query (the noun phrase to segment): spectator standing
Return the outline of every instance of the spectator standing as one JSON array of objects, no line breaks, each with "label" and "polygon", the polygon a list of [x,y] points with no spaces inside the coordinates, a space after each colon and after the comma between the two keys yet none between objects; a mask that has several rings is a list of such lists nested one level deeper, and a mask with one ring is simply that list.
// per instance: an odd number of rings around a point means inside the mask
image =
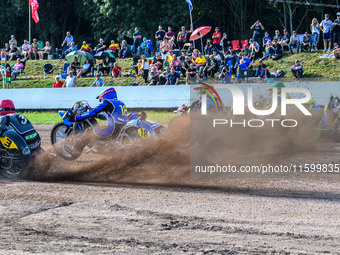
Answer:
[{"label": "spectator standing", "polygon": [[40,59],[42,59],[43,60],[45,56],[47,60],[47,56],[51,54],[51,46],[49,42],[47,40],[45,44],[45,46],[41,49],[43,50],[39,51],[39,55]]},{"label": "spectator standing", "polygon": [[241,59],[237,67],[237,79],[240,79],[240,71],[243,70],[248,69],[248,67],[244,60],[242,59]]},{"label": "spectator standing", "polygon": [[63,86],[64,87],[70,88],[71,87],[76,87],[77,78],[76,77],[73,72],[74,71],[70,71],[67,77]]},{"label": "spectator standing", "polygon": [[315,42],[314,47],[315,45],[315,50],[318,51],[319,42],[320,36],[320,28],[317,18],[313,18],[312,22],[310,26],[311,33],[315,36]]},{"label": "spectator standing", "polygon": [[159,73],[156,68],[157,67],[153,66],[150,73],[150,81],[149,85],[158,85],[159,83],[160,78]]},{"label": "spectator standing", "polygon": [[207,38],[206,45],[204,49],[204,51],[206,55],[210,55],[211,54],[213,49],[213,45],[211,39],[209,38]]},{"label": "spectator standing", "polygon": [[258,59],[262,56],[262,52],[260,50],[259,44],[253,39],[251,39],[251,43],[250,47],[251,51],[250,58],[251,62],[253,62]]},{"label": "spectator standing", "polygon": [[96,78],[94,82],[90,87],[94,87],[95,86],[99,87],[103,87],[105,86],[105,82],[103,78],[100,77],[100,73],[97,73]]},{"label": "spectator standing", "polygon": [[[69,31],[66,33],[66,36],[61,46],[62,47],[65,49],[70,47],[72,42],[74,42],[74,41],[73,37]],[[65,44],[65,48],[64,46]]]},{"label": "spectator standing", "polygon": [[189,66],[186,71],[186,84],[187,86],[190,79],[195,79],[197,84],[198,82],[199,77],[197,69],[193,63],[191,62]]},{"label": "spectator standing", "polygon": [[228,69],[226,66],[224,67],[223,68],[219,76],[219,77],[221,80],[221,84],[230,84],[231,82],[231,78],[232,76],[231,71],[230,73]]},{"label": "spectator standing", "polygon": [[221,34],[218,27],[216,27],[215,30],[215,32],[212,37],[213,41],[213,46],[216,50],[220,50]]},{"label": "spectator standing", "polygon": [[160,51],[160,45],[163,40],[165,35],[165,31],[163,30],[161,24],[160,26],[159,24],[158,29],[155,34],[156,43],[156,47],[158,52]]},{"label": "spectator standing", "polygon": [[323,32],[324,49],[324,53],[327,49],[327,43],[328,45],[328,51],[332,50],[331,49],[331,41],[332,43],[331,31],[330,31],[333,25],[333,22],[329,19],[329,15],[327,14],[325,14],[325,19],[321,22],[320,27],[320,28]]},{"label": "spectator standing", "polygon": [[224,32],[221,40],[222,48],[223,52],[227,52],[228,51],[228,47],[232,46],[229,44],[231,44],[227,37],[227,34],[225,33]]},{"label": "spectator standing", "polygon": [[27,40],[24,40],[24,44],[22,46],[22,52],[24,56],[24,57],[26,60],[29,56],[29,52],[31,48],[31,46],[29,45]]},{"label": "spectator standing", "polygon": [[10,38],[9,43],[10,47],[12,45],[15,47],[17,47],[17,40],[16,40],[14,35],[11,35],[11,40]]},{"label": "spectator standing", "polygon": [[82,45],[80,49],[80,50],[85,51],[89,53],[91,53],[91,49],[92,50],[90,46],[85,42],[87,41],[83,41]]},{"label": "spectator standing", "polygon": [[174,67],[172,67],[171,70],[170,74],[168,76],[167,80],[166,85],[178,85],[179,83],[180,75],[178,71],[177,73]]},{"label": "spectator standing", "polygon": [[170,41],[171,40],[175,41],[175,34],[172,30],[172,27],[170,26],[168,26],[168,31],[166,33],[164,38],[166,38]]},{"label": "spectator standing", "polygon": [[186,30],[185,26],[182,26],[181,28],[181,32],[180,30],[177,36],[177,39],[179,50],[181,50],[186,42],[188,42],[188,33],[190,33],[193,31],[189,30],[191,31]]},{"label": "spectator standing", "polygon": [[143,71],[143,75],[142,75],[144,79],[145,83],[148,83],[148,79],[150,68],[149,63],[145,55],[143,55],[142,58],[142,64],[141,68]]},{"label": "spectator standing", "polygon": [[302,45],[301,49],[302,51],[306,51],[311,52],[312,46],[311,48],[312,44],[312,40],[311,37],[308,33],[307,31],[306,31],[303,37]]},{"label": "spectator standing", "polygon": [[130,45],[127,44],[126,40],[123,40],[121,46],[120,54],[120,58],[125,58],[130,55],[131,55]]},{"label": "spectator standing", "polygon": [[64,84],[65,83],[60,80],[60,76],[56,76],[55,78],[55,82],[54,83],[53,88],[59,88],[63,87]]},{"label": "spectator standing", "polygon": [[291,36],[289,45],[289,49],[292,54],[293,52],[293,48],[295,48],[298,53],[300,50],[300,40],[298,36],[297,37],[297,32],[295,31],[293,31],[293,36]]},{"label": "spectator standing", "polygon": [[253,38],[258,44],[261,49],[261,30],[264,30],[264,28],[262,24],[258,19],[250,28],[252,30],[254,30],[253,37]]},{"label": "spectator standing", "polygon": [[40,47],[38,43],[37,44],[37,39],[35,38],[34,37],[33,42],[31,45],[31,51],[29,53],[29,58],[32,59],[32,54],[33,54],[36,61],[38,58],[38,52],[40,49]]},{"label": "spectator standing", "polygon": [[269,41],[272,41],[271,37],[270,37],[268,32],[265,32],[265,35],[262,40],[263,45],[267,45],[268,40]]},{"label": "spectator standing", "polygon": [[291,71],[294,77],[297,78],[297,79],[302,77],[303,75],[303,66],[300,64],[299,60],[296,60],[294,65],[291,67]]},{"label": "spectator standing", "polygon": [[91,50],[91,54],[94,55],[100,52],[105,50],[106,46],[103,39],[101,37],[99,41],[99,42],[93,50]]},{"label": "spectator standing", "polygon": [[[17,62],[14,66],[13,70],[12,71],[12,80],[15,80],[18,75],[19,74],[21,73],[21,69],[22,71],[24,67],[23,62],[22,64],[20,57],[19,59],[18,57]],[[13,47],[13,44],[12,45]]]},{"label": "spectator standing", "polygon": [[114,66],[112,70],[112,74],[113,78],[116,78],[121,77],[121,70],[122,70],[120,66],[119,66],[117,62],[113,64],[115,65]]},{"label": "spectator standing", "polygon": [[281,40],[279,42],[281,45],[284,50],[284,47],[288,47],[290,42],[290,35],[289,35],[287,30],[285,28],[283,31],[283,35],[281,36]]},{"label": "spectator standing", "polygon": [[140,32],[138,27],[135,27],[135,33],[133,33],[133,41],[134,39],[133,46],[133,54],[136,54],[137,51],[139,46],[141,45],[142,40],[142,36],[141,32]]},{"label": "spectator standing", "polygon": [[334,26],[334,43],[335,43],[339,44],[340,42],[340,12],[337,13],[337,18],[334,22],[333,24]]}]

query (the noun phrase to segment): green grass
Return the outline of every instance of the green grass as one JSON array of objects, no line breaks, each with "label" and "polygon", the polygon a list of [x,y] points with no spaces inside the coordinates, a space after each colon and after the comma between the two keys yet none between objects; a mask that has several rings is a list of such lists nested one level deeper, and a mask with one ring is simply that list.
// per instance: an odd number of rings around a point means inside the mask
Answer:
[{"label": "green grass", "polygon": [[[294,64],[296,59],[299,59],[304,68],[304,76],[302,80],[309,81],[334,81],[339,80],[340,69],[339,60],[333,59],[320,59],[319,56],[323,55],[323,52],[319,51],[320,52],[304,53],[294,53],[284,52],[283,58],[277,61],[267,60],[264,61],[270,71],[273,72],[282,69],[285,73],[285,77],[282,81],[292,81],[293,77],[290,71],[290,67]],[[10,86],[12,88],[45,88],[52,87],[54,82],[52,75],[48,75],[46,80],[43,79],[43,65],[47,63],[51,63],[55,70],[55,75],[59,74],[59,69],[62,69],[65,62],[64,60],[44,60],[38,61],[30,60],[26,63],[26,67],[25,71],[28,76],[28,79],[22,75],[21,80],[14,80]],[[126,86],[136,81],[139,85],[145,85],[144,80],[140,77],[121,77],[114,79],[110,77],[103,77],[108,87],[109,86]],[[129,73],[132,62],[132,58],[125,59],[118,59],[117,62],[122,68],[122,73]],[[77,79],[77,87],[83,87],[90,86],[95,78],[91,77]],[[203,80],[208,83],[220,83],[219,78],[213,79]],[[181,77],[181,84],[185,84],[184,77]],[[252,65],[257,68],[258,63],[256,62]],[[13,60],[11,64],[15,63]]]},{"label": "green grass", "polygon": [[[30,111],[26,112],[18,112],[28,118],[32,124],[53,124],[57,123],[61,121],[61,118],[57,111],[53,112],[52,111],[42,112],[33,112]],[[163,111],[146,111],[147,115],[147,119],[153,121],[158,122],[163,124],[167,124],[172,118],[176,116],[176,114],[171,112]]]}]

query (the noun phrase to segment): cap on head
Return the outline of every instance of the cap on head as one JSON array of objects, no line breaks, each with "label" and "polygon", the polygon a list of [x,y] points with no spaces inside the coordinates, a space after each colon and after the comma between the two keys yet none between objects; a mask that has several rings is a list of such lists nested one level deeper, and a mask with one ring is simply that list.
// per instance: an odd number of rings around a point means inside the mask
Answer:
[{"label": "cap on head", "polygon": [[294,29],[293,33],[297,33]]},{"label": "cap on head", "polygon": [[270,33],[266,32],[264,33],[268,35]]},{"label": "cap on head", "polygon": [[295,63],[299,62],[298,58],[295,62]]},{"label": "cap on head", "polygon": [[307,30],[304,34],[308,34]]},{"label": "cap on head", "polygon": [[135,30],[139,30],[139,28],[137,27],[135,27]]},{"label": "cap on head", "polygon": [[219,30],[219,27],[215,27],[215,30]]},{"label": "cap on head", "polygon": [[339,13],[338,11],[337,16],[340,16],[340,12]]},{"label": "cap on head", "polygon": [[148,39],[145,37],[144,36],[143,41]]}]

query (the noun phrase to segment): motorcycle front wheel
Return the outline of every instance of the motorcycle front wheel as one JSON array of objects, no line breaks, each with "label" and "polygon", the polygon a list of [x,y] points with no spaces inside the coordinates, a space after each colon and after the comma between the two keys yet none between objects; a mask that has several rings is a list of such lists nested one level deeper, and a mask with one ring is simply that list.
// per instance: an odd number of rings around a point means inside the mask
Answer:
[{"label": "motorcycle front wheel", "polygon": [[82,149],[76,148],[78,149],[75,149],[76,137],[69,135],[68,129],[64,122],[58,122],[52,129],[50,137],[51,139],[51,143],[57,155],[66,160],[74,160],[80,157],[82,153]]},{"label": "motorcycle front wheel", "polygon": [[4,178],[11,179],[19,178],[21,176],[25,169],[28,164],[28,158],[26,159],[22,159],[22,157],[18,152],[18,151],[14,152],[5,148],[1,148],[3,149],[0,149],[0,175],[4,177]]}]

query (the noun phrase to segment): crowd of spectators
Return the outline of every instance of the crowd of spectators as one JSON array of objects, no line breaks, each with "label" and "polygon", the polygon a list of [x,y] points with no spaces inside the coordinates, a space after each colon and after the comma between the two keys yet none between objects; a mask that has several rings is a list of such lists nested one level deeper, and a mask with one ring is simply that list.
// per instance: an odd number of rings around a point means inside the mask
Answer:
[{"label": "crowd of spectators", "polygon": [[[79,50],[95,55],[101,52],[111,52],[114,56],[114,60],[110,57],[104,58],[101,63],[96,65],[87,60],[81,67],[76,57],[68,68],[65,83],[61,85],[60,76],[53,87],[67,86],[75,86],[76,80],[91,72],[93,77],[95,69],[99,75],[110,75],[114,79],[122,76],[122,70],[115,59],[122,58],[140,56],[132,66],[136,76],[141,76],[147,84],[153,85],[166,84],[174,85],[179,83],[182,76],[186,84],[210,77],[220,79],[222,83],[230,83],[232,77],[242,81],[245,77],[276,78],[281,78],[285,75],[281,70],[269,71],[264,61],[282,59],[284,50],[291,53],[298,52],[307,52],[318,51],[319,41],[322,33],[324,52],[328,51],[335,59],[340,59],[340,13],[337,13],[337,18],[333,23],[327,13],[321,23],[314,17],[309,28],[310,32],[306,31],[300,36],[297,31],[293,31],[291,37],[285,28],[282,33],[278,30],[272,35],[266,31],[264,26],[258,19],[250,28],[253,32],[253,37],[241,46],[241,51],[234,51],[231,42],[226,33],[221,33],[217,26],[212,37],[207,39],[202,52],[194,48],[188,37],[193,32],[191,27],[188,31],[184,25],[176,35],[170,25],[165,32],[160,24],[155,34],[155,54],[152,58],[153,46],[151,40],[143,36],[139,28],[135,27],[132,38],[134,42],[130,46],[125,39],[120,43],[113,40],[107,45],[101,37],[97,44],[93,47],[84,40],[79,48],[69,30],[61,45],[62,53],[66,55],[74,51]],[[7,61],[18,60],[12,69],[14,80],[24,65],[25,61],[29,59],[45,59],[51,54],[52,50],[50,43],[40,44],[35,37],[31,45],[25,39],[19,51],[17,40],[13,34],[2,50],[6,55]],[[302,64],[297,60],[291,68],[291,72],[295,78],[301,78],[303,74]],[[101,77],[96,79],[92,86],[102,86]],[[254,61],[258,62],[257,68],[253,66]]]}]

